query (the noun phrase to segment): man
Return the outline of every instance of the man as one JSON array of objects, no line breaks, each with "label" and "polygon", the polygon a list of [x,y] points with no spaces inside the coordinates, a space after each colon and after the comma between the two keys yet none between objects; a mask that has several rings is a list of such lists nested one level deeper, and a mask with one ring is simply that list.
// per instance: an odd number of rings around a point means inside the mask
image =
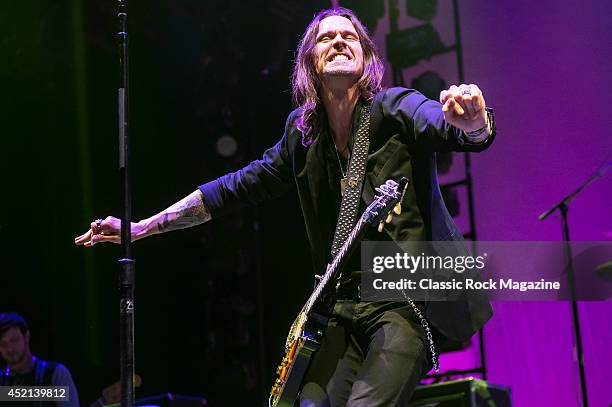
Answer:
[{"label": "man", "polygon": [[[56,406],[69,407],[79,407],[78,394],[70,373],[64,365],[39,359],[31,353],[29,344],[31,336],[29,328],[24,318],[14,312],[0,313],[0,355],[6,362],[6,366],[0,373],[0,386],[68,386],[69,401],[56,402]],[[29,405],[43,405],[39,402],[34,402]]]},{"label": "man", "polygon": [[[355,135],[362,110],[371,106],[368,153],[361,197],[362,207],[372,201],[374,188],[388,179],[407,177],[410,181],[400,212],[379,236],[365,235],[373,240],[461,240],[460,235],[442,201],[435,171],[435,152],[444,150],[463,151],[481,151],[490,145],[495,135],[495,128],[479,88],[474,85],[453,86],[440,94],[440,103],[428,100],[415,90],[396,88],[382,91],[383,66],[368,33],[352,11],[342,8],[321,11],[309,25],[298,46],[293,79],[293,97],[298,108],[289,115],[282,139],[258,160],[237,171],[200,186],[195,192],[156,215],[132,225],[132,237],[136,240],[152,235],[204,223],[242,205],[252,205],[278,196],[296,185],[305,220],[315,269],[319,274],[330,260],[330,252],[351,155],[355,146]],[[321,349],[317,352],[305,379],[300,402],[301,406],[400,406],[406,404],[419,379],[433,366],[436,356],[428,351],[433,348],[414,309],[404,302],[366,303],[360,301],[357,275],[359,255],[352,257],[343,271],[343,277]],[[488,302],[465,299],[460,302],[417,304],[436,329],[434,333],[465,341],[492,316]],[[112,216],[92,223],[89,231],[75,239],[76,244],[90,247],[99,242],[119,243],[120,220]]]}]

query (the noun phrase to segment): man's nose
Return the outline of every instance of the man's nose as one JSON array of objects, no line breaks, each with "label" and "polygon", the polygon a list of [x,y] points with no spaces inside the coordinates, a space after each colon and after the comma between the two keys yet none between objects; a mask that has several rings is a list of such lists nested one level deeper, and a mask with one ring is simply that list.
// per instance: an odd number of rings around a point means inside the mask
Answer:
[{"label": "man's nose", "polygon": [[342,49],[342,48],[346,47],[346,42],[343,37],[339,34],[334,37],[332,44],[333,47],[336,48]]}]

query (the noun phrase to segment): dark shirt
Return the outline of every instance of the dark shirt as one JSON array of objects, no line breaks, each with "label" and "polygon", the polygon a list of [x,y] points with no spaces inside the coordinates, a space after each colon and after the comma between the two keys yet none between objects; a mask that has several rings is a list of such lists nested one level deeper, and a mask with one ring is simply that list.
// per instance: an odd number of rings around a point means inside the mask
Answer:
[{"label": "dark shirt", "polygon": [[[336,152],[331,130],[326,124],[319,134],[329,177],[328,191],[322,194],[328,198],[329,204],[327,217],[331,219],[338,219],[342,200],[341,187],[341,178],[346,174],[350,158],[346,159]],[[340,298],[351,299],[359,299],[359,294],[358,286],[360,281],[361,261],[360,245],[356,245],[344,263],[338,291]],[[359,106],[355,110],[350,132],[351,136],[348,141],[348,149],[352,153],[355,133],[359,124],[360,110],[366,105],[366,101],[360,101]],[[361,237],[361,241],[386,241],[390,240],[388,236],[379,232],[374,228],[369,227],[365,229]],[[362,214],[367,206],[366,202],[362,199],[358,213],[358,217]],[[333,228],[335,233],[335,222]],[[322,121],[327,124],[326,120]]]}]

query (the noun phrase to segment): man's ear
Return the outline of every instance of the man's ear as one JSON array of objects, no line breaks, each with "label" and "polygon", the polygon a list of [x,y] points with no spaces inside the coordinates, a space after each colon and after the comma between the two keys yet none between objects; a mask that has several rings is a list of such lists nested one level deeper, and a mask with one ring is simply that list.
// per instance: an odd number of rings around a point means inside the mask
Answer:
[{"label": "man's ear", "polygon": [[29,346],[31,335],[29,330],[27,330],[24,336],[25,340],[25,341]]}]

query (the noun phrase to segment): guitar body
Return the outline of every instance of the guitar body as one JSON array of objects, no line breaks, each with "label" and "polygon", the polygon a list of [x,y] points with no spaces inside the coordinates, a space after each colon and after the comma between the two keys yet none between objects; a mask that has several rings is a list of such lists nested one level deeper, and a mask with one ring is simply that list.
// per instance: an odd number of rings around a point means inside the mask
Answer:
[{"label": "guitar body", "polygon": [[[310,364],[311,359],[320,346],[320,342],[316,339],[305,335],[297,339],[292,346],[292,348],[285,358],[291,357],[291,359],[287,359],[288,363],[286,367],[286,372],[285,379],[281,382],[282,379],[278,378],[275,387],[277,391],[273,388],[272,392],[277,394],[276,399],[272,401],[271,406],[278,407],[293,407],[298,399],[302,386],[302,382]],[[280,369],[285,369],[281,364]]]},{"label": "guitar body", "polygon": [[270,394],[269,406],[274,407],[293,407],[299,396],[303,380],[311,360],[315,353],[320,347],[321,340],[327,323],[327,318],[315,312],[311,312],[309,316],[302,310],[292,325],[288,335],[285,347],[286,353],[276,372],[278,377],[275,382]]}]

